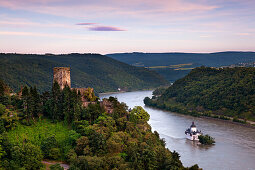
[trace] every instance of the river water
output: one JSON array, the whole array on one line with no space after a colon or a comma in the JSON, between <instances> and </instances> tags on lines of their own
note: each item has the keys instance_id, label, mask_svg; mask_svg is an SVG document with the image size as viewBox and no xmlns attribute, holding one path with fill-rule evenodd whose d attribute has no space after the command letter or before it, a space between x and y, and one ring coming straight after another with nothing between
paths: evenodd
<instances>
[{"instance_id":1,"label":"river water","mask_svg":"<svg viewBox=\"0 0 255 170\"><path fill-rule=\"evenodd\" d=\"M159 133L161 138L165 138L166 145L171 151L175 150L180 154L180 158L184 166L191 166L197 163L202 168L206 170L255 170L255 129L250 128L235 124L227 123L223 121L202 118L198 118L174 113L167 111L162 111L157 109L146 107L144 106L143 99L148 96L148 97L152 97L152 91L139 91L135 92L130 92L113 94L101 95L100 98L107 98L110 96L117 97L120 102L125 102L131 109L135 106L143 106L146 111L150 114L150 119L149 123L152 127L153 132L155 129ZM200 146L193 142L186 139L184 132L191 124L193 120L199 129L205 134L208 134L216 139L216 144L208 147Z\"/></svg>"}]
</instances>

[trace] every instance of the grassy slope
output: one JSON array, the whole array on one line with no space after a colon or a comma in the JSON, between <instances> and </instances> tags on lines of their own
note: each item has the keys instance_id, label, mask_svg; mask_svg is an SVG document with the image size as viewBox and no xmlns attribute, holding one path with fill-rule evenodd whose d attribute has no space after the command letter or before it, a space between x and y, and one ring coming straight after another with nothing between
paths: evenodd
<instances>
[{"instance_id":1,"label":"grassy slope","mask_svg":"<svg viewBox=\"0 0 255 170\"><path fill-rule=\"evenodd\" d=\"M68 140L70 129L70 128L62 122L52 123L51 122L51 121L47 119L43 119L30 126L23 125L19 123L15 129L8 132L8 138L11 143L15 145L22 145L24 140L30 141L33 144L37 146L41 146L41 142L48 138L48 137L55 136L56 139L59 144L59 148L63 149L62 150L62 156L63 158L65 154L71 147L69 143L68 144Z\"/></svg>"},{"instance_id":2,"label":"grassy slope","mask_svg":"<svg viewBox=\"0 0 255 170\"><path fill-rule=\"evenodd\" d=\"M137 68L102 55L96 54L80 54L58 55L32 55L10 54L0 54L0 77L15 90L17 91L21 85L27 85L31 86L36 85L40 91L50 90L52 82L53 72L53 67L66 66L71 67L71 75L72 87L93 87L98 92L103 92L116 91L118 87L129 90L136 90L148 88L154 88L158 86L167 84L168 82L156 73L143 68Z\"/></svg>"}]
</instances>

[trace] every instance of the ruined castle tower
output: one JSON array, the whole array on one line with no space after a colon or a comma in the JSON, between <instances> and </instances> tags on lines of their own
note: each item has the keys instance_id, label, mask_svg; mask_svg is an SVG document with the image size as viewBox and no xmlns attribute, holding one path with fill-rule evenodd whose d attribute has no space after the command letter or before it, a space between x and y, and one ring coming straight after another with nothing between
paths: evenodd
<instances>
[{"instance_id":1,"label":"ruined castle tower","mask_svg":"<svg viewBox=\"0 0 255 170\"><path fill-rule=\"evenodd\" d=\"M54 77L53 78L53 83L54 81L58 82L59 85L62 90L64 89L65 85L67 85L71 88L70 70L70 67L54 67L53 72Z\"/></svg>"}]
</instances>

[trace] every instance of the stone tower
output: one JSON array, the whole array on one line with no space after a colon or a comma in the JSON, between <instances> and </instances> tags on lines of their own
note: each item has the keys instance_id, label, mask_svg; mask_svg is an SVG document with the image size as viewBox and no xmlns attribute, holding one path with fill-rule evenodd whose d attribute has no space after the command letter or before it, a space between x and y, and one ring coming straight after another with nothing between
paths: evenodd
<instances>
[{"instance_id":1,"label":"stone tower","mask_svg":"<svg viewBox=\"0 0 255 170\"><path fill-rule=\"evenodd\" d=\"M62 90L64 89L65 85L67 85L71 88L70 70L70 67L54 67L53 72L54 77L53 79L53 83L54 81L58 82L59 85Z\"/></svg>"}]
</instances>

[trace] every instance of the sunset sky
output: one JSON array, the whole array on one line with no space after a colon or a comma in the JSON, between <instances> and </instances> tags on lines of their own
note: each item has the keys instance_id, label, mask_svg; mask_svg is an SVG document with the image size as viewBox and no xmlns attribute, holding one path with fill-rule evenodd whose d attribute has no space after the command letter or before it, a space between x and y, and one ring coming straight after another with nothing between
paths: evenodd
<instances>
[{"instance_id":1,"label":"sunset sky","mask_svg":"<svg viewBox=\"0 0 255 170\"><path fill-rule=\"evenodd\" d=\"M35 53L69 53L73 52L86 53L98 53L131 52L135 51L144 52L205 52L228 51L255 51L255 0L124 0L34 0L0 0L0 52Z\"/></svg>"}]
</instances>

